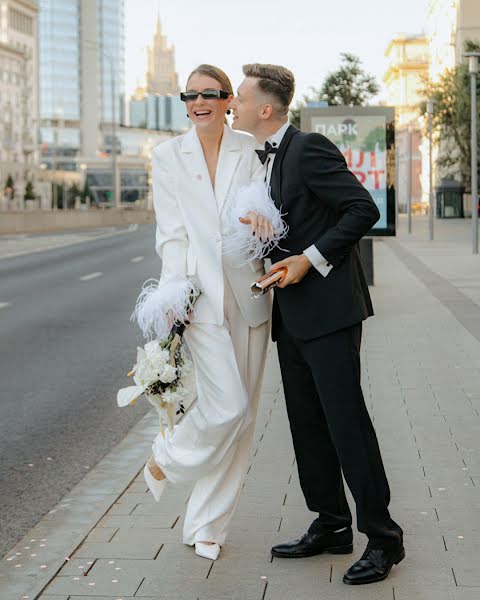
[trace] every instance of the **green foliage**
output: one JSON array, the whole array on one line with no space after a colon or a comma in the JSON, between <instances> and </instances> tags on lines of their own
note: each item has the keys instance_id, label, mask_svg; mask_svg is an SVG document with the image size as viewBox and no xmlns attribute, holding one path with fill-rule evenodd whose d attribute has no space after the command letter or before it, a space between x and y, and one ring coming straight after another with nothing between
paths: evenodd
<instances>
[{"instance_id":1,"label":"green foliage","mask_svg":"<svg viewBox=\"0 0 480 600\"><path fill-rule=\"evenodd\" d=\"M320 88L310 88L310 92L304 96L302 100L290 109L290 121L295 127L300 127L300 109L308 102L325 101L328 105L365 106L372 97L379 93L380 88L374 77L366 73L361 67L362 63L359 57L349 53L341 53L342 65L335 71L329 74Z\"/></svg>"},{"instance_id":2,"label":"green foliage","mask_svg":"<svg viewBox=\"0 0 480 600\"><path fill-rule=\"evenodd\" d=\"M460 174L461 180L467 188L468 193L471 189L471 78L467 64L461 64L454 68L446 71L440 78L438 82L428 82L423 91L424 96L433 101L433 127L441 143L438 165L445 170L445 178L456 178ZM477 78L478 118L478 138L480 141L480 78ZM480 44L471 40L466 42L465 51L480 51ZM420 104L420 114L426 114L426 101Z\"/></svg>"},{"instance_id":3,"label":"green foliage","mask_svg":"<svg viewBox=\"0 0 480 600\"><path fill-rule=\"evenodd\" d=\"M301 102L297 102L296 106L290 108L289 117L290 123L295 126L295 127L300 128L301 120L300 114L301 106L304 104Z\"/></svg>"},{"instance_id":4,"label":"green foliage","mask_svg":"<svg viewBox=\"0 0 480 600\"><path fill-rule=\"evenodd\" d=\"M369 100L379 93L380 89L375 77L367 73L363 69L361 60L356 56L350 53L341 53L342 63L338 69L327 76L320 90L321 97L326 100L330 106L340 105L351 106L365 106Z\"/></svg>"},{"instance_id":5,"label":"green foliage","mask_svg":"<svg viewBox=\"0 0 480 600\"><path fill-rule=\"evenodd\" d=\"M10 173L7 177L7 178L4 191L9 194L12 199L14 195L14 181Z\"/></svg>"},{"instance_id":6,"label":"green foliage","mask_svg":"<svg viewBox=\"0 0 480 600\"><path fill-rule=\"evenodd\" d=\"M367 151L374 151L378 145L380 151L386 151L386 140L385 129L382 127L377 127L369 132L362 145L362 150Z\"/></svg>"},{"instance_id":7,"label":"green foliage","mask_svg":"<svg viewBox=\"0 0 480 600\"><path fill-rule=\"evenodd\" d=\"M36 196L34 191L33 184L31 181L27 181L24 197L25 200L35 200Z\"/></svg>"}]
</instances>

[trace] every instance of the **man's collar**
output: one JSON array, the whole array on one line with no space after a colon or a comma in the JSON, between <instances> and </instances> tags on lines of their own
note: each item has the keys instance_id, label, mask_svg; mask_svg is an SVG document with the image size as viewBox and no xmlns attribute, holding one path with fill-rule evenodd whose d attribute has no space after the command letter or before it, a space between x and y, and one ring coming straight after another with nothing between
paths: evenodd
<instances>
[{"instance_id":1,"label":"man's collar","mask_svg":"<svg viewBox=\"0 0 480 600\"><path fill-rule=\"evenodd\" d=\"M278 129L276 133L269 137L266 141L267 142L268 142L273 146L278 148L286 132L290 125L290 121L288 121Z\"/></svg>"}]
</instances>

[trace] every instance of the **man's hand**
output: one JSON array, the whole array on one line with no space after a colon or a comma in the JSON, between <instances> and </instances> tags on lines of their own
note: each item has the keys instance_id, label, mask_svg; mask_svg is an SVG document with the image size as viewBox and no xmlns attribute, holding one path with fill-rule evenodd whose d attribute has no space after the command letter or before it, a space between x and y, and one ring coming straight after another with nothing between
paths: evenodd
<instances>
[{"instance_id":1,"label":"man's hand","mask_svg":"<svg viewBox=\"0 0 480 600\"><path fill-rule=\"evenodd\" d=\"M265 217L259 214L249 210L246 217L242 217L239 219L241 223L245 224L249 224L251 227L252 235L254 235L262 241L266 241L270 240L273 236L273 228L271 222Z\"/></svg>"},{"instance_id":2,"label":"man's hand","mask_svg":"<svg viewBox=\"0 0 480 600\"><path fill-rule=\"evenodd\" d=\"M294 255L283 260L275 263L272 266L272 270L276 270L282 267L287 267L287 275L282 279L278 285L279 288L284 288L289 285L299 283L304 277L312 266L312 264L304 253L299 255Z\"/></svg>"}]
</instances>

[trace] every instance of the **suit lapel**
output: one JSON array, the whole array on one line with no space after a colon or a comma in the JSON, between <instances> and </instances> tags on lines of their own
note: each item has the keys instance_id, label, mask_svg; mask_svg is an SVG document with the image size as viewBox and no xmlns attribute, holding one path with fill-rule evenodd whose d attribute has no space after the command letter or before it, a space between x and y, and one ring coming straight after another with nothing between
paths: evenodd
<instances>
[{"instance_id":1,"label":"suit lapel","mask_svg":"<svg viewBox=\"0 0 480 600\"><path fill-rule=\"evenodd\" d=\"M299 132L297 128L290 124L278 148L273 165L270 183L271 192L272 198L278 209L282 206L281 189L281 175L282 163L289 144L293 136Z\"/></svg>"},{"instance_id":2,"label":"suit lapel","mask_svg":"<svg viewBox=\"0 0 480 600\"><path fill-rule=\"evenodd\" d=\"M207 166L201 145L195 128L193 127L184 137L181 146L181 151L185 158L184 167L188 176L182 183L187 191L182 199L189 208L190 211L198 211L199 215L204 218L207 214L211 214L209 218L214 223L218 217L218 212L213 188L212 188Z\"/></svg>"},{"instance_id":3,"label":"suit lapel","mask_svg":"<svg viewBox=\"0 0 480 600\"><path fill-rule=\"evenodd\" d=\"M221 213L231 185L241 154L241 145L239 139L229 127L225 125L216 173L215 180L215 193L219 214Z\"/></svg>"}]
</instances>

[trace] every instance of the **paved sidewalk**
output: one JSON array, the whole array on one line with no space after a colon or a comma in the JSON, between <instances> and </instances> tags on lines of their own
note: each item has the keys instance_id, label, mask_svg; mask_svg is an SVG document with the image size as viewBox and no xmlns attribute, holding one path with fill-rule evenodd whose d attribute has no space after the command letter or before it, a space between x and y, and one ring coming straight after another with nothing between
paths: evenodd
<instances>
[{"instance_id":1,"label":"paved sidewalk","mask_svg":"<svg viewBox=\"0 0 480 600\"><path fill-rule=\"evenodd\" d=\"M49 600L195 600L351 600L478 600L480 596L480 359L480 309L474 292L480 273L480 257L471 257L469 245L459 243L468 222L453 224L459 231L429 245L420 240L406 240L402 224L400 239L375 242L375 288L371 289L377 316L366 323L363 351L363 384L367 403L374 420L392 489L391 513L404 529L407 558L380 584L355 588L342 585L342 573L363 550L366 539L357 534L353 556L324 556L289 561L270 558L270 545L301 535L315 516L306 509L299 487L274 346L269 351L267 370L252 459L233 527L219 560L214 563L195 556L193 550L180 544L183 518L189 487L170 486L158 506L148 494L140 472L156 428L156 418L149 414L115 450L0 563L0 600L34 599Z\"/></svg>"}]
</instances>

